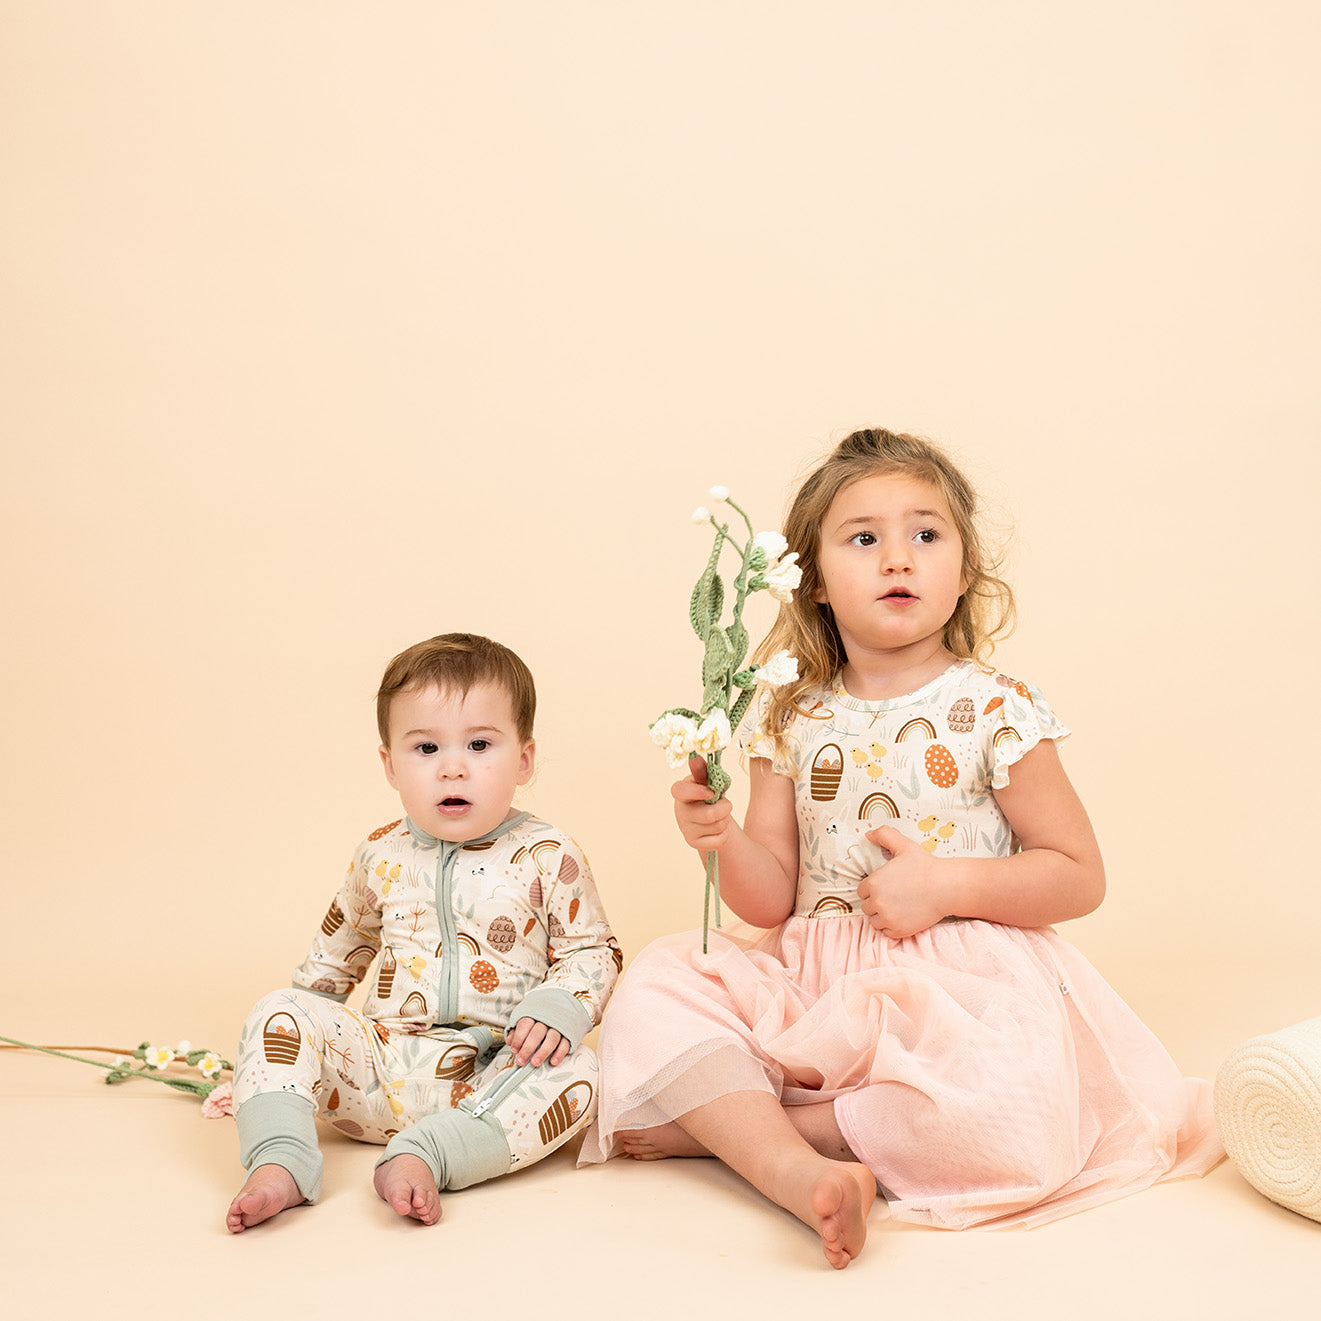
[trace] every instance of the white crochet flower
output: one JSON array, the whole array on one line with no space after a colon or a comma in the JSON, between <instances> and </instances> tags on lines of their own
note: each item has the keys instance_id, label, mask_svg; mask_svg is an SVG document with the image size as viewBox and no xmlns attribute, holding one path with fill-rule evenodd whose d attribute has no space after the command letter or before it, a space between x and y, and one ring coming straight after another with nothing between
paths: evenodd
<instances>
[{"instance_id":1,"label":"white crochet flower","mask_svg":"<svg viewBox=\"0 0 1321 1321\"><path fill-rule=\"evenodd\" d=\"M795 682L799 678L798 661L786 650L781 650L772 656L757 672L757 680L773 687L778 687Z\"/></svg>"},{"instance_id":2,"label":"white crochet flower","mask_svg":"<svg viewBox=\"0 0 1321 1321\"><path fill-rule=\"evenodd\" d=\"M729 489L722 485L713 485L709 491L710 498L718 502L722 502L728 499L729 495Z\"/></svg>"},{"instance_id":3,"label":"white crochet flower","mask_svg":"<svg viewBox=\"0 0 1321 1321\"><path fill-rule=\"evenodd\" d=\"M797 552L788 555L783 559L771 565L760 575L766 587L774 598L782 603L789 603L792 599L794 590L799 586L803 570L796 564Z\"/></svg>"},{"instance_id":4,"label":"white crochet flower","mask_svg":"<svg viewBox=\"0 0 1321 1321\"><path fill-rule=\"evenodd\" d=\"M696 732L693 751L706 755L720 750L727 746L731 739L731 730L727 713L722 708L716 708L709 713Z\"/></svg>"},{"instance_id":5,"label":"white crochet flower","mask_svg":"<svg viewBox=\"0 0 1321 1321\"><path fill-rule=\"evenodd\" d=\"M160 1070L165 1068L174 1060L174 1051L167 1047L159 1047L147 1045L144 1050L144 1060L149 1067Z\"/></svg>"},{"instance_id":6,"label":"white crochet flower","mask_svg":"<svg viewBox=\"0 0 1321 1321\"><path fill-rule=\"evenodd\" d=\"M699 506L691 516L691 521L697 525L706 524L712 522L712 517L710 511L704 506Z\"/></svg>"},{"instance_id":7,"label":"white crochet flower","mask_svg":"<svg viewBox=\"0 0 1321 1321\"><path fill-rule=\"evenodd\" d=\"M650 727L650 735L652 742L663 749L669 766L676 769L684 766L690 753L695 750L698 737L697 724L691 718L675 713L667 713L656 720Z\"/></svg>"},{"instance_id":8,"label":"white crochet flower","mask_svg":"<svg viewBox=\"0 0 1321 1321\"><path fill-rule=\"evenodd\" d=\"M208 1078L217 1077L224 1067L223 1061L213 1053L207 1052L197 1063L197 1067L204 1076Z\"/></svg>"},{"instance_id":9,"label":"white crochet flower","mask_svg":"<svg viewBox=\"0 0 1321 1321\"><path fill-rule=\"evenodd\" d=\"M753 544L765 552L768 562L775 562L787 549L787 540L777 531L764 531L756 535Z\"/></svg>"}]
</instances>

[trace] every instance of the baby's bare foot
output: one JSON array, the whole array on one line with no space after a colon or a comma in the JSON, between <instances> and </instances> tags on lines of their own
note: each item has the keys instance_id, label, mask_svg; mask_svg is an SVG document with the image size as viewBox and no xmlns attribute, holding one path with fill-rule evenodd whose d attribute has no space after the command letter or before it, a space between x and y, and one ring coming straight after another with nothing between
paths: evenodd
<instances>
[{"instance_id":1,"label":"baby's bare foot","mask_svg":"<svg viewBox=\"0 0 1321 1321\"><path fill-rule=\"evenodd\" d=\"M708 1157L712 1154L683 1129L673 1122L648 1129L626 1131L618 1134L625 1155L637 1160L658 1160L670 1157Z\"/></svg>"},{"instance_id":2,"label":"baby's bare foot","mask_svg":"<svg viewBox=\"0 0 1321 1321\"><path fill-rule=\"evenodd\" d=\"M282 1166L267 1164L255 1168L229 1207L226 1219L227 1228L234 1233L239 1233L277 1215L284 1210L302 1204L305 1200L291 1173Z\"/></svg>"},{"instance_id":3,"label":"baby's bare foot","mask_svg":"<svg viewBox=\"0 0 1321 1321\"><path fill-rule=\"evenodd\" d=\"M376 1168L373 1181L377 1193L399 1216L415 1219L426 1226L439 1222L442 1213L436 1184L430 1168L421 1158L410 1154L400 1154Z\"/></svg>"}]
</instances>

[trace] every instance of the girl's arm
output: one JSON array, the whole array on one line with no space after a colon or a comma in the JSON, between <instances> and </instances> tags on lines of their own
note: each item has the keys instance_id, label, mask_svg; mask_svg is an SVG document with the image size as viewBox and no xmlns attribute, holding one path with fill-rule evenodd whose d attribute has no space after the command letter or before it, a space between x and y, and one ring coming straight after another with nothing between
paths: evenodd
<instances>
[{"instance_id":1,"label":"girl's arm","mask_svg":"<svg viewBox=\"0 0 1321 1321\"><path fill-rule=\"evenodd\" d=\"M720 861L720 891L723 902L746 922L765 929L780 924L793 912L798 870L798 838L793 781L772 771L769 759L751 758L749 801L743 828L732 817L732 805L726 796L711 804L705 760L695 757L689 761L690 775L672 785L676 819L687 843L701 853L718 852Z\"/></svg>"},{"instance_id":2,"label":"girl's arm","mask_svg":"<svg viewBox=\"0 0 1321 1321\"><path fill-rule=\"evenodd\" d=\"M894 938L912 935L951 915L1026 927L1044 926L1088 914L1100 904L1105 892L1104 866L1088 817L1063 768L1053 740L1043 739L1010 769L1010 783L994 795L1022 847L1009 857L935 859L898 831L887 827L870 833L868 837L892 853L891 860L859 884L864 911L873 927Z\"/></svg>"}]
</instances>

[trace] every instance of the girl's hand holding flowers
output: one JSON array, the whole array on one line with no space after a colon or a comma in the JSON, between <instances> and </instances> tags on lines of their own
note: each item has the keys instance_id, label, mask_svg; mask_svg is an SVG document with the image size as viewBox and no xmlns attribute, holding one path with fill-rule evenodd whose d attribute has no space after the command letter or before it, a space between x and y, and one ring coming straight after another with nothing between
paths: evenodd
<instances>
[{"instance_id":1,"label":"girl's hand holding flowers","mask_svg":"<svg viewBox=\"0 0 1321 1321\"><path fill-rule=\"evenodd\" d=\"M718 852L726 841L732 813L732 803L724 795L712 802L706 760L694 755L689 762L690 775L672 784L671 793L675 800L675 816L684 839L694 849L705 852Z\"/></svg>"}]
</instances>

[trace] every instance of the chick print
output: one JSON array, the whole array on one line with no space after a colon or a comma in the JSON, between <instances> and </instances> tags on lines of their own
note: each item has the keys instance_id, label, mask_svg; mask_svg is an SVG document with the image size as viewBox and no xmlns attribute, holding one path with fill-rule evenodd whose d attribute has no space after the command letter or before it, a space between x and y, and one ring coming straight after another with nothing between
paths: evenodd
<instances>
[{"instance_id":1,"label":"chick print","mask_svg":"<svg viewBox=\"0 0 1321 1321\"><path fill-rule=\"evenodd\" d=\"M404 1105L398 1093L403 1089L406 1079L385 1082L386 1098L391 1112L396 1119L403 1115Z\"/></svg>"},{"instance_id":2,"label":"chick print","mask_svg":"<svg viewBox=\"0 0 1321 1321\"><path fill-rule=\"evenodd\" d=\"M399 960L399 966L407 970L416 980L420 980L423 972L427 965L427 959L420 955L414 955L408 958Z\"/></svg>"},{"instance_id":3,"label":"chick print","mask_svg":"<svg viewBox=\"0 0 1321 1321\"><path fill-rule=\"evenodd\" d=\"M934 853L941 843L948 841L954 834L957 827L953 821L948 821L938 826L939 819L937 815L932 814L923 818L916 824L926 837L920 841L920 846L929 853Z\"/></svg>"},{"instance_id":4,"label":"chick print","mask_svg":"<svg viewBox=\"0 0 1321 1321\"><path fill-rule=\"evenodd\" d=\"M375 875L381 882L380 894L383 899L389 893L393 883L397 881L402 870L402 864L397 863L391 868L384 859L375 870Z\"/></svg>"},{"instance_id":5,"label":"chick print","mask_svg":"<svg viewBox=\"0 0 1321 1321\"><path fill-rule=\"evenodd\" d=\"M854 762L863 768L868 777L875 779L881 777L884 772L880 762L887 754L887 748L874 741L869 744L867 750L857 746L851 750L851 755Z\"/></svg>"}]
</instances>

